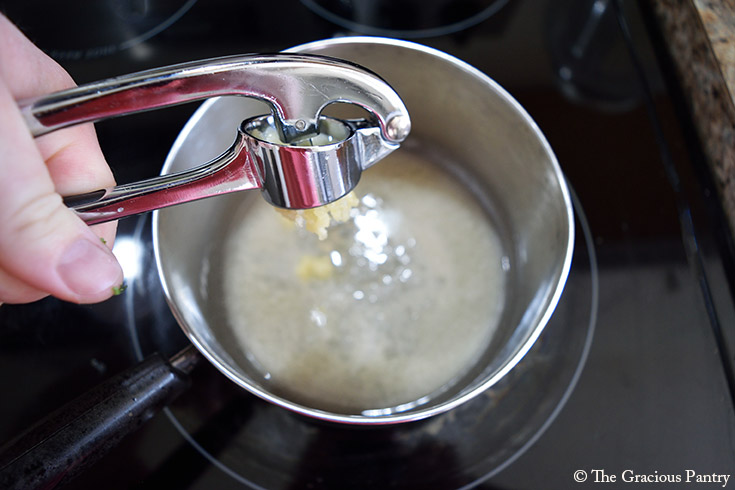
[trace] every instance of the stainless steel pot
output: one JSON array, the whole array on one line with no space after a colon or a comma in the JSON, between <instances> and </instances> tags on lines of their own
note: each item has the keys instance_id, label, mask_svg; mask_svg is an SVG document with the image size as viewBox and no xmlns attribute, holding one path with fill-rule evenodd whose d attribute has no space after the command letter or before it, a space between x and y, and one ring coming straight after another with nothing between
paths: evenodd
<instances>
[{"instance_id":1,"label":"stainless steel pot","mask_svg":"<svg viewBox=\"0 0 735 490\"><path fill-rule=\"evenodd\" d=\"M511 370L533 345L551 316L563 290L571 262L574 237L572 208L565 180L552 151L538 127L520 105L494 81L472 67L444 53L416 44L383 38L349 37L316 42L293 48L291 52L327 55L355 62L380 74L403 97L414 125L403 152L430 144L472 177L469 191L479 196L498 224L510 264L510 274L500 326L482 359L455 388L427 403L402 412L371 416L355 413L337 413L297 403L277 394L244 353L238 349L226 321L222 300L222 253L231 214L241 197L236 194L187 204L155 212L153 221L155 255L164 290L173 312L190 341L228 378L257 396L298 413L328 421L363 425L397 423L422 419L449 410L485 391ZM231 142L231 129L247 117L268 112L268 107L256 100L229 97L212 99L203 104L183 129L164 165L163 173L179 172L214 157Z\"/></svg>"}]
</instances>

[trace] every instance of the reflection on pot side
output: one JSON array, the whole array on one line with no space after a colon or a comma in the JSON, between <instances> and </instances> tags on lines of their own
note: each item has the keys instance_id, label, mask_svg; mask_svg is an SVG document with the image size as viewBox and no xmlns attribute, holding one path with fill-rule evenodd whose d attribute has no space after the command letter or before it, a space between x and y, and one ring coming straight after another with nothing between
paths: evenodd
<instances>
[{"instance_id":1,"label":"reflection on pot side","mask_svg":"<svg viewBox=\"0 0 735 490\"><path fill-rule=\"evenodd\" d=\"M364 174L356 192L363 198L348 222L331 227L326 241L282 220L263 200L248 200L239 215L226 250L224 279L228 320L242 348L272 386L292 400L311 407L345 413L379 414L381 408L409 405L447 387L477 362L490 342L502 312L507 271L500 239L485 211L461 183L442 170L408 151L397 152ZM314 274L304 273L304 261L319 265Z\"/></svg>"}]
</instances>

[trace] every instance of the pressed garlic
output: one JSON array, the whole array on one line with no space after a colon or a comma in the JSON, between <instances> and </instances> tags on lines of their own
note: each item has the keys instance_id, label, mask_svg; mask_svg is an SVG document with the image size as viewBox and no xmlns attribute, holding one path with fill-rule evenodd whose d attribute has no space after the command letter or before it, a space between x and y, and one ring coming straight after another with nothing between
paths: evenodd
<instances>
[{"instance_id":1,"label":"pressed garlic","mask_svg":"<svg viewBox=\"0 0 735 490\"><path fill-rule=\"evenodd\" d=\"M334 266L329 256L317 256L305 255L300 257L299 261L296 267L296 273L300 279L304 281L311 280L325 280L330 278L334 273Z\"/></svg>"},{"instance_id":2,"label":"pressed garlic","mask_svg":"<svg viewBox=\"0 0 735 490\"><path fill-rule=\"evenodd\" d=\"M281 215L293 222L298 226L304 228L308 231L314 233L321 240L325 240L328 235L328 228L333 220L336 222L347 222L350 218L350 213L353 208L359 205L360 201L353 191L343 197L331 203L315 208L303 210L292 210L277 208Z\"/></svg>"}]
</instances>

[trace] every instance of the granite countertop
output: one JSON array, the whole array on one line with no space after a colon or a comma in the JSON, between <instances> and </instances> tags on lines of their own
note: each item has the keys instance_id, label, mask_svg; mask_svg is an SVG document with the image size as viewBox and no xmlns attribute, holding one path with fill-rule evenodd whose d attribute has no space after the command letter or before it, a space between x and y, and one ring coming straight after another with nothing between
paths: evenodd
<instances>
[{"instance_id":1,"label":"granite countertop","mask_svg":"<svg viewBox=\"0 0 735 490\"><path fill-rule=\"evenodd\" d=\"M651 0L654 10L668 43L668 48L675 64L709 164L730 226L730 236L735 237L735 9L735 0Z\"/></svg>"}]
</instances>

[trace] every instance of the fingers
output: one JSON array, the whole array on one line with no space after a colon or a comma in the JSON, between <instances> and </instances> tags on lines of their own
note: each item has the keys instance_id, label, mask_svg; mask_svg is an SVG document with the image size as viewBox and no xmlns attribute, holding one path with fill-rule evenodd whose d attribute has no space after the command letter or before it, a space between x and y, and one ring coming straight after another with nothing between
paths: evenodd
<instances>
[{"instance_id":1,"label":"fingers","mask_svg":"<svg viewBox=\"0 0 735 490\"><path fill-rule=\"evenodd\" d=\"M92 231L65 206L55 188L38 149L24 125L13 99L5 87L0 86L0 152L0 249L0 266L8 275L34 289L74 302L92 302L101 301L111 296L113 287L122 283L122 272L111 252ZM37 294L29 294L18 298L16 294L1 298L5 302L25 301Z\"/></svg>"},{"instance_id":2,"label":"fingers","mask_svg":"<svg viewBox=\"0 0 735 490\"><path fill-rule=\"evenodd\" d=\"M114 287L123 283L122 270L107 246L100 239L96 232L112 244L114 225L102 225L91 229L64 206L60 194L73 194L111 186L114 181L101 153L92 126L70 128L33 140L18 110L16 100L68 87L74 83L62 69L37 49L0 14L0 134L0 302L29 302L49 293L65 300L81 303L102 301L110 296Z\"/></svg>"},{"instance_id":3,"label":"fingers","mask_svg":"<svg viewBox=\"0 0 735 490\"><path fill-rule=\"evenodd\" d=\"M93 125L87 124L48 134L35 140L57 190L62 195L76 194L114 185L114 179L99 147ZM27 99L75 86L73 81L66 71L53 60L36 47L0 13L0 77L15 101Z\"/></svg>"}]
</instances>

